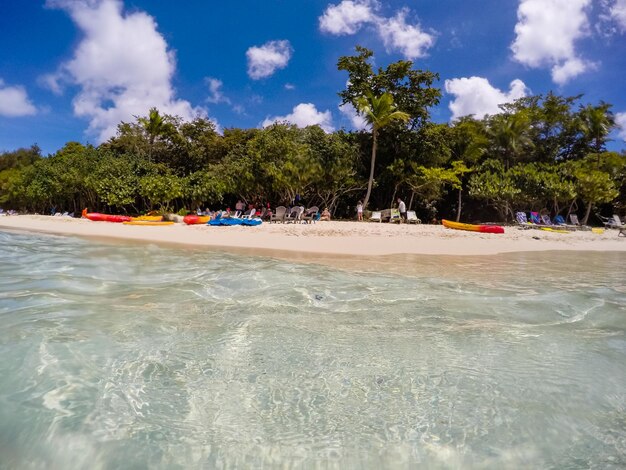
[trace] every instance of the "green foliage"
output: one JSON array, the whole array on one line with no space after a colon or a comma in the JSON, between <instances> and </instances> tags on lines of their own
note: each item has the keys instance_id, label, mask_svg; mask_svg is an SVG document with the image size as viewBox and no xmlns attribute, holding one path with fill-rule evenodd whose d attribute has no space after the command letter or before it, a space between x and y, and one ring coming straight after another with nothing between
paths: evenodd
<instances>
[{"instance_id":1,"label":"green foliage","mask_svg":"<svg viewBox=\"0 0 626 470\"><path fill-rule=\"evenodd\" d=\"M53 207L63 211L79 211L84 207L103 212L142 212L155 208L168 212L207 206L231 205L237 198L252 203L290 204L297 194L306 205L329 207L334 214L350 213L366 188L365 203L385 207L399 195L421 211L455 212L459 220L462 207L475 218L490 217L493 207L503 221L519 210L550 208L556 214L586 204L585 221L594 207L601 211L622 213L626 208L626 153L604 151L615 120L608 104L582 104L579 97L562 97L554 94L526 97L501 106L502 113L479 120L467 117L450 124L429 123L429 108L439 102L440 91L432 86L437 74L413 69L411 61L399 61L374 71L371 51L358 47L356 55L339 58L339 68L350 75L346 89L340 92L343 104L352 104L371 124L371 134L363 131L325 133L318 125L301 129L285 122L262 129L225 129L221 135L211 121L199 117L188 123L152 108L146 116L119 125L117 135L96 148L71 141L55 153L44 158L38 146L0 154L0 205L47 213Z\"/></svg>"},{"instance_id":2,"label":"green foliage","mask_svg":"<svg viewBox=\"0 0 626 470\"><path fill-rule=\"evenodd\" d=\"M139 195L148 201L150 210L155 206L166 211L169 210L170 203L174 200L183 196L183 182L180 177L168 173L164 174L148 174L139 178Z\"/></svg>"},{"instance_id":3,"label":"green foliage","mask_svg":"<svg viewBox=\"0 0 626 470\"><path fill-rule=\"evenodd\" d=\"M427 123L429 118L429 108L438 105L441 95L441 90L432 86L433 82L439 79L439 75L432 72L413 69L413 62L401 60L391 64L384 68L379 68L375 73L370 61L374 52L358 45L356 49L357 54L353 56L342 56L338 61L338 69L348 72L349 77L346 89L338 93L344 105L350 103L356 108L359 100L368 93L378 96L388 92L391 96L399 111L407 113L409 117L409 128L414 130Z\"/></svg>"},{"instance_id":4,"label":"green foliage","mask_svg":"<svg viewBox=\"0 0 626 470\"><path fill-rule=\"evenodd\" d=\"M99 161L93 173L87 177L87 183L101 201L108 206L118 209L125 210L127 206L134 205L138 196L138 191L139 177L137 173L137 165L132 159L105 154Z\"/></svg>"},{"instance_id":5,"label":"green foliage","mask_svg":"<svg viewBox=\"0 0 626 470\"><path fill-rule=\"evenodd\" d=\"M495 160L487 160L481 166L476 173L472 174L469 181L469 192L470 196L476 199L484 201L495 208L502 220L506 220L509 214L513 217L512 208L519 195L521 194L521 190L516 186L510 170L506 170L502 162Z\"/></svg>"},{"instance_id":6,"label":"green foliage","mask_svg":"<svg viewBox=\"0 0 626 470\"><path fill-rule=\"evenodd\" d=\"M613 128L615 128L615 119L610 110L611 105L605 103L601 103L597 106L588 105L581 108L578 114L578 122L585 141L588 142L589 148L598 153L602 151L606 142L607 137Z\"/></svg>"}]
</instances>

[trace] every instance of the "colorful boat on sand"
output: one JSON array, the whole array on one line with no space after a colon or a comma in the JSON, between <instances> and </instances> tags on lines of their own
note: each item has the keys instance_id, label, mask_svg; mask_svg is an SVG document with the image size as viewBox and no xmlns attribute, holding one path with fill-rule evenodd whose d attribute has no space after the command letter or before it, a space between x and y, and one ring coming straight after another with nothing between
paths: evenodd
<instances>
[{"instance_id":1,"label":"colorful boat on sand","mask_svg":"<svg viewBox=\"0 0 626 470\"><path fill-rule=\"evenodd\" d=\"M159 222L163 220L163 216L161 215L143 215L141 216L135 217L131 217L131 221L142 221Z\"/></svg>"},{"instance_id":2,"label":"colorful boat on sand","mask_svg":"<svg viewBox=\"0 0 626 470\"><path fill-rule=\"evenodd\" d=\"M91 213L87 212L87 208L82 211L82 216L92 221L100 221L118 223L127 222L131 222L131 216L117 215L97 213Z\"/></svg>"},{"instance_id":3,"label":"colorful boat on sand","mask_svg":"<svg viewBox=\"0 0 626 470\"><path fill-rule=\"evenodd\" d=\"M556 228L550 227L540 227L540 230L552 232L557 233L564 233L566 234L571 232L569 230Z\"/></svg>"},{"instance_id":4,"label":"colorful boat on sand","mask_svg":"<svg viewBox=\"0 0 626 470\"><path fill-rule=\"evenodd\" d=\"M124 225L147 226L164 226L173 225L176 223L172 221L162 221L140 220L130 220L132 221L127 221L123 222Z\"/></svg>"},{"instance_id":5,"label":"colorful boat on sand","mask_svg":"<svg viewBox=\"0 0 626 470\"><path fill-rule=\"evenodd\" d=\"M202 224L206 224L207 223L211 220L211 216L202 216L190 214L191 215L187 215L183 218L183 222L188 225Z\"/></svg>"},{"instance_id":6,"label":"colorful boat on sand","mask_svg":"<svg viewBox=\"0 0 626 470\"><path fill-rule=\"evenodd\" d=\"M446 228L469 231L484 233L488 233L499 234L504 233L504 228L500 226L494 225L486 225L470 224L450 221L443 219L442 223Z\"/></svg>"},{"instance_id":7,"label":"colorful boat on sand","mask_svg":"<svg viewBox=\"0 0 626 470\"><path fill-rule=\"evenodd\" d=\"M262 225L262 220L259 218L249 218L227 217L217 217L209 221L206 225L215 226L233 226L237 225L252 226Z\"/></svg>"}]
</instances>

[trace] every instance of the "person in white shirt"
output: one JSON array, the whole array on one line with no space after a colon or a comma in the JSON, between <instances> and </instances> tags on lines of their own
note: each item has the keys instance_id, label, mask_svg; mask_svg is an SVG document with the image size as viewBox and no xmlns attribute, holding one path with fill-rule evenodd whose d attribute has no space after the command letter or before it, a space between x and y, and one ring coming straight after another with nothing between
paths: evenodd
<instances>
[{"instance_id":1,"label":"person in white shirt","mask_svg":"<svg viewBox=\"0 0 626 470\"><path fill-rule=\"evenodd\" d=\"M402 221L406 221L407 219L407 212L405 203L400 198L397 199L398 205L398 207Z\"/></svg>"},{"instance_id":2,"label":"person in white shirt","mask_svg":"<svg viewBox=\"0 0 626 470\"><path fill-rule=\"evenodd\" d=\"M363 219L363 205L361 201L358 201L357 208L356 206L357 212L357 219L358 221L362 221Z\"/></svg>"}]
</instances>

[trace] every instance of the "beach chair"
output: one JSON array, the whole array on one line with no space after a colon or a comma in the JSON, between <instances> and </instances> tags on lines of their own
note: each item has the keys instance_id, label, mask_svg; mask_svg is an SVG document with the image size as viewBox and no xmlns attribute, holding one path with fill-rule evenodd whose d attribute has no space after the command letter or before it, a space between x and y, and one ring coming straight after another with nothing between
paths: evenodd
<instances>
[{"instance_id":1,"label":"beach chair","mask_svg":"<svg viewBox=\"0 0 626 470\"><path fill-rule=\"evenodd\" d=\"M577 226L581 226L577 215L575 214L571 214L569 215L571 224Z\"/></svg>"},{"instance_id":2,"label":"beach chair","mask_svg":"<svg viewBox=\"0 0 626 470\"><path fill-rule=\"evenodd\" d=\"M535 228L535 224L529 221L526 213L524 212L518 211L520 212L516 212L515 217L516 222L519 226L520 229L530 229Z\"/></svg>"},{"instance_id":3,"label":"beach chair","mask_svg":"<svg viewBox=\"0 0 626 470\"><path fill-rule=\"evenodd\" d=\"M390 213L389 222L392 223L401 223L402 221L399 209L391 209Z\"/></svg>"},{"instance_id":4,"label":"beach chair","mask_svg":"<svg viewBox=\"0 0 626 470\"><path fill-rule=\"evenodd\" d=\"M554 225L551 220L549 216L549 215L546 214L541 216L541 222L543 225L550 226Z\"/></svg>"},{"instance_id":5,"label":"beach chair","mask_svg":"<svg viewBox=\"0 0 626 470\"><path fill-rule=\"evenodd\" d=\"M369 219L371 221L377 222L381 222L382 220L382 216L381 211L373 211Z\"/></svg>"},{"instance_id":6,"label":"beach chair","mask_svg":"<svg viewBox=\"0 0 626 470\"><path fill-rule=\"evenodd\" d=\"M252 208L246 213L241 216L242 219L251 219L255 217L256 213L256 209L254 208Z\"/></svg>"},{"instance_id":7,"label":"beach chair","mask_svg":"<svg viewBox=\"0 0 626 470\"><path fill-rule=\"evenodd\" d=\"M270 219L270 223L275 222L279 222L283 223L285 219L285 216L287 209L285 206L278 206L275 212L271 215Z\"/></svg>"},{"instance_id":8,"label":"beach chair","mask_svg":"<svg viewBox=\"0 0 626 470\"><path fill-rule=\"evenodd\" d=\"M619 230L618 234L618 238L620 236L626 236L626 225L622 223L618 215L613 215L612 222L614 222L606 227L610 228L615 228Z\"/></svg>"},{"instance_id":9,"label":"beach chair","mask_svg":"<svg viewBox=\"0 0 626 470\"><path fill-rule=\"evenodd\" d=\"M538 225L541 225L542 223L538 212L530 212L530 223Z\"/></svg>"},{"instance_id":10,"label":"beach chair","mask_svg":"<svg viewBox=\"0 0 626 470\"><path fill-rule=\"evenodd\" d=\"M618 215L613 215L612 217L604 220L604 223L605 227L610 228L619 228L623 225Z\"/></svg>"},{"instance_id":11,"label":"beach chair","mask_svg":"<svg viewBox=\"0 0 626 470\"><path fill-rule=\"evenodd\" d=\"M317 220L317 216L319 212L319 208L317 206L313 206L305 211L303 215L301 216L301 220L306 223L310 223L313 222L313 223Z\"/></svg>"},{"instance_id":12,"label":"beach chair","mask_svg":"<svg viewBox=\"0 0 626 470\"><path fill-rule=\"evenodd\" d=\"M529 223L526 212L516 212L515 216L517 224L525 226L529 224Z\"/></svg>"},{"instance_id":13,"label":"beach chair","mask_svg":"<svg viewBox=\"0 0 626 470\"><path fill-rule=\"evenodd\" d=\"M288 215L287 213L284 218L284 222L289 223L300 221L301 214L303 213L304 209L302 206L297 206L292 208Z\"/></svg>"},{"instance_id":14,"label":"beach chair","mask_svg":"<svg viewBox=\"0 0 626 470\"><path fill-rule=\"evenodd\" d=\"M421 219L418 218L415 211L407 211L407 223L412 223L421 224Z\"/></svg>"}]
</instances>

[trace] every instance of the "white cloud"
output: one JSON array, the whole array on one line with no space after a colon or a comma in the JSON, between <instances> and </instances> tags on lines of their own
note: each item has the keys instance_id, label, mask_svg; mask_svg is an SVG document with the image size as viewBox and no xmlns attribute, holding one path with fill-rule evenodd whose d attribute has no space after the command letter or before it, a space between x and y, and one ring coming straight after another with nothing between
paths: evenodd
<instances>
[{"instance_id":1,"label":"white cloud","mask_svg":"<svg viewBox=\"0 0 626 470\"><path fill-rule=\"evenodd\" d=\"M339 106L340 112L349 119L351 124L352 128L359 130L367 129L368 123L364 117L356 111L352 104L347 103Z\"/></svg>"},{"instance_id":2,"label":"white cloud","mask_svg":"<svg viewBox=\"0 0 626 470\"><path fill-rule=\"evenodd\" d=\"M246 53L248 64L248 75L255 80L271 76L275 71L286 67L292 55L293 50L288 40L277 40L275 41L270 41L261 46L254 46L249 48Z\"/></svg>"},{"instance_id":3,"label":"white cloud","mask_svg":"<svg viewBox=\"0 0 626 470\"><path fill-rule=\"evenodd\" d=\"M37 110L35 106L31 102L24 87L18 85L10 86L5 85L3 80L0 78L0 116L16 117L32 115L36 114Z\"/></svg>"},{"instance_id":4,"label":"white cloud","mask_svg":"<svg viewBox=\"0 0 626 470\"><path fill-rule=\"evenodd\" d=\"M615 1L610 8L609 11L611 18L617 23L619 28L622 32L626 32L626 0L615 0Z\"/></svg>"},{"instance_id":5,"label":"white cloud","mask_svg":"<svg viewBox=\"0 0 626 470\"><path fill-rule=\"evenodd\" d=\"M408 10L404 9L398 12L395 17L387 19L381 19L378 23L379 33L388 51L397 50L401 52L406 58L413 59L423 57L426 55L428 49L433 46L435 38L431 35L422 31L419 25L411 25L406 23L406 18L408 14Z\"/></svg>"},{"instance_id":6,"label":"white cloud","mask_svg":"<svg viewBox=\"0 0 626 470\"><path fill-rule=\"evenodd\" d=\"M188 101L177 99L171 81L176 66L174 54L168 47L166 42L157 29L157 25L152 17L140 11L125 14L121 0L48 0L47 5L65 10L85 36L75 49L73 58L60 66L56 76L41 78L55 88L59 88L59 80L79 85L80 91L73 99L74 114L90 119L88 132L95 135L98 141L102 142L115 134L117 126L121 121L131 121L134 116L146 114L151 107L157 107L162 113L173 114L189 120L199 114L204 115L204 110L192 107Z\"/></svg>"},{"instance_id":7,"label":"white cloud","mask_svg":"<svg viewBox=\"0 0 626 470\"><path fill-rule=\"evenodd\" d=\"M216 104L220 103L224 103L229 104L231 103L229 98L225 97L222 90L223 82L218 79L210 77L206 77L205 81L209 89L209 95L206 100L207 102Z\"/></svg>"},{"instance_id":8,"label":"white cloud","mask_svg":"<svg viewBox=\"0 0 626 470\"><path fill-rule=\"evenodd\" d=\"M434 45L435 39L434 35L424 32L418 24L407 24L408 9L401 9L392 17L383 17L374 12L379 9L379 4L373 0L344 0L338 4L328 6L323 15L319 18L320 30L325 33L336 35L348 35L355 34L365 25L371 24L389 52L398 51L409 59L424 57L428 49Z\"/></svg>"},{"instance_id":9,"label":"white cloud","mask_svg":"<svg viewBox=\"0 0 626 470\"><path fill-rule=\"evenodd\" d=\"M552 77L554 82L558 84L563 84L582 73L589 68L596 67L592 64L586 63L576 57L554 66L552 69Z\"/></svg>"},{"instance_id":10,"label":"white cloud","mask_svg":"<svg viewBox=\"0 0 626 470\"><path fill-rule=\"evenodd\" d=\"M457 78L445 81L445 91L455 96L455 99L450 102L449 107L452 113L452 120L469 115L473 115L478 118L482 118L486 115L493 115L501 112L498 105L510 102L528 95L530 91L522 81L518 79L511 81L509 93L504 92L492 86L487 79L480 77L472 77L468 78Z\"/></svg>"},{"instance_id":11,"label":"white cloud","mask_svg":"<svg viewBox=\"0 0 626 470\"><path fill-rule=\"evenodd\" d=\"M329 110L322 112L318 111L313 103L301 103L294 107L291 114L284 116L271 117L264 120L261 126L265 127L277 122L283 122L285 121L296 125L300 127L304 127L312 125L318 125L326 132L333 132L332 121L332 115Z\"/></svg>"},{"instance_id":12,"label":"white cloud","mask_svg":"<svg viewBox=\"0 0 626 470\"><path fill-rule=\"evenodd\" d=\"M587 11L590 7L592 0L521 0L517 13L518 21L515 27L516 38L511 46L515 60L532 68L551 67L553 81L558 84L563 84L572 78L582 73L594 65L577 56L575 49L575 42L588 35L589 25Z\"/></svg>"},{"instance_id":13,"label":"white cloud","mask_svg":"<svg viewBox=\"0 0 626 470\"><path fill-rule=\"evenodd\" d=\"M372 22L376 20L376 16L373 11L375 5L371 2L367 0L345 0L336 5L329 5L326 9L324 13L319 19L320 31L335 35L351 35L356 33L364 24Z\"/></svg>"},{"instance_id":14,"label":"white cloud","mask_svg":"<svg viewBox=\"0 0 626 470\"><path fill-rule=\"evenodd\" d=\"M622 140L626 142L626 112L622 112L624 113L617 113L615 116L615 120L620 129L618 131L618 135Z\"/></svg>"}]
</instances>

